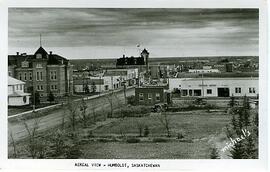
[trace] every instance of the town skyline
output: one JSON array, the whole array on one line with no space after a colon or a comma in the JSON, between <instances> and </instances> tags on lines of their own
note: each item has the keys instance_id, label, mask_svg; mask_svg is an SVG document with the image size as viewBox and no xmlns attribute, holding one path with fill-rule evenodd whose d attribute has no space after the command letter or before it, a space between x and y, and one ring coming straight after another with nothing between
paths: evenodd
<instances>
[{"instance_id":1,"label":"town skyline","mask_svg":"<svg viewBox=\"0 0 270 172\"><path fill-rule=\"evenodd\" d=\"M40 39L39 35L42 34L42 46L47 50L65 57L69 59L94 59L119 58L124 54L127 56L138 56L142 49L145 48L150 52L150 57L156 58L161 57L192 57L215 56L258 56L258 15L259 13L257 9L79 9L25 8L9 8L9 54L16 54L16 52L33 54L40 45Z\"/></svg>"}]
</instances>

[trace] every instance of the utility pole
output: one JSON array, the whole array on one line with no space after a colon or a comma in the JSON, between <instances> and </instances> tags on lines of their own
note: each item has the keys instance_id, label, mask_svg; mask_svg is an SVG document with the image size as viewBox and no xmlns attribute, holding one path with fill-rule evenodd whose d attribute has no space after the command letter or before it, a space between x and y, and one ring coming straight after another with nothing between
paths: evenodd
<instances>
[{"instance_id":1,"label":"utility pole","mask_svg":"<svg viewBox=\"0 0 270 172\"><path fill-rule=\"evenodd\" d=\"M101 74L99 77L100 84L99 82L99 97L101 93ZM104 85L104 84L103 83L103 85Z\"/></svg>"},{"instance_id":2,"label":"utility pole","mask_svg":"<svg viewBox=\"0 0 270 172\"><path fill-rule=\"evenodd\" d=\"M33 103L32 101L33 105L33 111L35 111L35 89L33 84Z\"/></svg>"},{"instance_id":3,"label":"utility pole","mask_svg":"<svg viewBox=\"0 0 270 172\"><path fill-rule=\"evenodd\" d=\"M126 82L125 81L123 82L124 86L124 102L126 105Z\"/></svg>"},{"instance_id":4,"label":"utility pole","mask_svg":"<svg viewBox=\"0 0 270 172\"><path fill-rule=\"evenodd\" d=\"M204 97L204 86L203 73L202 74L202 97Z\"/></svg>"}]
</instances>

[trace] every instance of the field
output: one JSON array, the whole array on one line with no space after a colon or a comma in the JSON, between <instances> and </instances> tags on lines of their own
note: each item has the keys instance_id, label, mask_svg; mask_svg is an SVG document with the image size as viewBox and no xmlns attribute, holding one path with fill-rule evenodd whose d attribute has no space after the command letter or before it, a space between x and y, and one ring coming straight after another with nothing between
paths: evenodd
<instances>
[{"instance_id":1,"label":"field","mask_svg":"<svg viewBox=\"0 0 270 172\"><path fill-rule=\"evenodd\" d=\"M76 143L77 147L81 152L77 158L96 159L178 159L210 159L210 148L215 147L210 140L211 140L221 134L223 129L230 120L230 116L222 112L213 112L211 113L205 110L192 110L194 111L182 112L167 113L171 133L171 137L167 137L167 133L165 127L160 121L161 115L157 113L152 113L149 115L142 117L136 117L114 118L105 120L85 128L80 124L77 129ZM20 158L30 158L27 152L25 152L25 147L27 144L27 139L17 144L17 149L20 150L21 154ZM67 158L65 154L62 154L57 156L44 156L47 158ZM127 140L133 138L140 141L137 143L128 143ZM55 132L47 132L45 138L51 138ZM144 133L145 127L149 128L149 133L146 137ZM72 144L73 141L66 137L66 144ZM12 148L10 144L9 150L12 155ZM139 129L141 125L142 131L141 137ZM180 133L181 138L178 137Z\"/></svg>"}]
</instances>

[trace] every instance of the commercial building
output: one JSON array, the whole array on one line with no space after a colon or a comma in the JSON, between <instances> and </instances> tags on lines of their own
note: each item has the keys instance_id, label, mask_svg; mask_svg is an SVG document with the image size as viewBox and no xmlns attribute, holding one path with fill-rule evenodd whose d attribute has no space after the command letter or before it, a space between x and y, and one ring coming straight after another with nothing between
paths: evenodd
<instances>
[{"instance_id":1,"label":"commercial building","mask_svg":"<svg viewBox=\"0 0 270 172\"><path fill-rule=\"evenodd\" d=\"M169 90L173 91L176 90L180 90L180 93L182 97L228 97L233 96L238 97L243 96L256 97L259 95L258 78L259 77L244 77L240 78L236 77L234 78L170 78L169 81Z\"/></svg>"},{"instance_id":2,"label":"commercial building","mask_svg":"<svg viewBox=\"0 0 270 172\"><path fill-rule=\"evenodd\" d=\"M28 105L29 103L30 94L24 92L25 82L23 82L17 79L13 78L9 76L8 79L8 106L19 106Z\"/></svg>"},{"instance_id":3,"label":"commercial building","mask_svg":"<svg viewBox=\"0 0 270 172\"><path fill-rule=\"evenodd\" d=\"M20 55L18 51L16 55L8 55L8 63L9 75L25 82L25 86L24 91L30 93L37 91L39 92L41 97L44 97L45 101L47 96L50 92L56 97L61 96L68 95L73 93L73 78L72 80L73 71L72 66L67 59L51 52L48 54L44 48L40 47L33 55L28 55L25 53L21 54Z\"/></svg>"}]
</instances>

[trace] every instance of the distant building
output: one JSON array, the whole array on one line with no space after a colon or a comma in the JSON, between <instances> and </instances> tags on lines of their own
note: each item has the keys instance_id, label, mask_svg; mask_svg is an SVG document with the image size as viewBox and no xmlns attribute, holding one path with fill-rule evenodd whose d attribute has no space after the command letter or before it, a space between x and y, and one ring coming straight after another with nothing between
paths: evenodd
<instances>
[{"instance_id":1,"label":"distant building","mask_svg":"<svg viewBox=\"0 0 270 172\"><path fill-rule=\"evenodd\" d=\"M145 49L141 52L141 56L140 57L136 57L130 56L132 57L126 57L124 54L122 58L117 59L116 65L117 67L128 66L140 66L145 65L147 69L148 65L149 52Z\"/></svg>"},{"instance_id":2,"label":"distant building","mask_svg":"<svg viewBox=\"0 0 270 172\"><path fill-rule=\"evenodd\" d=\"M74 93L73 92L73 77L72 79L73 71L72 66L67 59L51 52L49 54L41 47L32 55L27 55L26 53L20 54L17 51L17 55L8 55L8 63L9 75L25 82L25 92L31 93L34 91L38 91L41 97L45 97L51 92L56 96L62 96Z\"/></svg>"},{"instance_id":3,"label":"distant building","mask_svg":"<svg viewBox=\"0 0 270 172\"><path fill-rule=\"evenodd\" d=\"M236 96L234 97L243 96L256 97L259 95L258 78L259 77L251 77L253 78L247 77L245 77L240 78L170 78L169 81L169 90L173 91L176 90L180 90L182 98L183 97L225 97Z\"/></svg>"},{"instance_id":4,"label":"distant building","mask_svg":"<svg viewBox=\"0 0 270 172\"><path fill-rule=\"evenodd\" d=\"M89 92L102 92L111 90L115 90L119 89L123 87L122 83L124 82L123 78L120 76L102 76L100 77L96 77L82 78L78 78L74 79L74 92L77 93L84 93L86 92L85 88L88 87ZM95 91L93 90L94 88L95 90Z\"/></svg>"},{"instance_id":5,"label":"distant building","mask_svg":"<svg viewBox=\"0 0 270 172\"><path fill-rule=\"evenodd\" d=\"M170 94L164 91L164 87L160 86L146 86L144 87L139 87L135 88L135 98L136 104L141 105L153 105L159 103L168 103L171 101L170 98Z\"/></svg>"},{"instance_id":6,"label":"distant building","mask_svg":"<svg viewBox=\"0 0 270 172\"><path fill-rule=\"evenodd\" d=\"M218 73L221 72L217 69L189 69L188 72L191 73Z\"/></svg>"},{"instance_id":7,"label":"distant building","mask_svg":"<svg viewBox=\"0 0 270 172\"><path fill-rule=\"evenodd\" d=\"M227 63L226 62L225 67L226 72L233 72L233 63Z\"/></svg>"},{"instance_id":8,"label":"distant building","mask_svg":"<svg viewBox=\"0 0 270 172\"><path fill-rule=\"evenodd\" d=\"M103 70L104 76L120 76L121 80L121 81L125 81L126 82L128 86L130 86L134 85L138 83L139 74L139 70L136 68L129 68L125 69L109 69Z\"/></svg>"},{"instance_id":9,"label":"distant building","mask_svg":"<svg viewBox=\"0 0 270 172\"><path fill-rule=\"evenodd\" d=\"M24 92L25 82L23 82L17 79L13 78L9 76L8 79L8 106L19 106L28 105L29 103L30 94Z\"/></svg>"},{"instance_id":10,"label":"distant building","mask_svg":"<svg viewBox=\"0 0 270 172\"><path fill-rule=\"evenodd\" d=\"M158 65L152 65L149 67L150 75L151 79L160 79L161 73L160 66Z\"/></svg>"}]
</instances>

